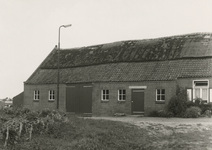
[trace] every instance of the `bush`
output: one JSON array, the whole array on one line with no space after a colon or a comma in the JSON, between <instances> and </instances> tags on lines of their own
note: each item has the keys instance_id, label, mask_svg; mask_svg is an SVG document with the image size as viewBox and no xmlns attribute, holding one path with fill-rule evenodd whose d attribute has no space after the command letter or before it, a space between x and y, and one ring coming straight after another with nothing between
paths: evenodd
<instances>
[{"instance_id":1,"label":"bush","mask_svg":"<svg viewBox=\"0 0 212 150\"><path fill-rule=\"evenodd\" d=\"M178 96L175 96L171 98L168 104L168 112L174 113L172 114L175 116L181 116L183 112L184 113L185 112L187 107L186 102L187 101L183 101L185 100L179 98Z\"/></svg>"},{"instance_id":2,"label":"bush","mask_svg":"<svg viewBox=\"0 0 212 150\"><path fill-rule=\"evenodd\" d=\"M158 111L154 110L155 111L151 111L149 114L149 117L159 117L159 115Z\"/></svg>"},{"instance_id":3,"label":"bush","mask_svg":"<svg viewBox=\"0 0 212 150\"><path fill-rule=\"evenodd\" d=\"M202 110L202 114L204 114L208 109L208 111L212 111L212 104L210 103L204 103L204 101L200 98L196 98L193 103L193 101L188 101L187 104L187 108L188 108L193 106L198 107Z\"/></svg>"},{"instance_id":4,"label":"bush","mask_svg":"<svg viewBox=\"0 0 212 150\"><path fill-rule=\"evenodd\" d=\"M40 112L38 111L30 111L27 109L22 109L24 110L18 109L13 109L9 108L4 110L3 111L2 115L5 116L5 114L7 115L5 119L1 117L0 121L0 127L1 125L0 132L0 137L5 141L6 145L13 145L19 141L24 141L27 139L31 139L32 133L35 134L46 134L50 135L54 137L60 137L61 135L59 131L60 128L68 122L68 118L65 115L65 113L57 112L59 111L44 110ZM7 143L6 136L6 135L10 135L8 137L8 141Z\"/></svg>"},{"instance_id":5,"label":"bush","mask_svg":"<svg viewBox=\"0 0 212 150\"><path fill-rule=\"evenodd\" d=\"M171 112L166 112L165 110L161 110L157 111L155 110L151 112L150 111L149 117L174 117L174 114Z\"/></svg>"},{"instance_id":6,"label":"bush","mask_svg":"<svg viewBox=\"0 0 212 150\"><path fill-rule=\"evenodd\" d=\"M178 88L177 91L178 92L176 96L173 96L170 100L168 104L168 112L172 113L174 116L181 117L183 115L187 108L187 104L188 102L187 98L187 94L186 90Z\"/></svg>"},{"instance_id":7,"label":"bush","mask_svg":"<svg viewBox=\"0 0 212 150\"><path fill-rule=\"evenodd\" d=\"M201 114L201 109L198 107L193 106L188 108L187 108L185 113L184 116L184 117L189 118L198 118Z\"/></svg>"}]
</instances>

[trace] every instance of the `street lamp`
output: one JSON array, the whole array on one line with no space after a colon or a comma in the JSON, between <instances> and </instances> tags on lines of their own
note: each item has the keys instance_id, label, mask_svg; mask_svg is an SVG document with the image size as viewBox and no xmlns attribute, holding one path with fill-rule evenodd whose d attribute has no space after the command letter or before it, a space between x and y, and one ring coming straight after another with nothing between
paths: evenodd
<instances>
[{"instance_id":1,"label":"street lamp","mask_svg":"<svg viewBox=\"0 0 212 150\"><path fill-rule=\"evenodd\" d=\"M57 109L59 109L59 89L60 75L60 64L59 66L60 62L60 30L62 27L66 28L72 26L71 24L66 24L68 25L62 25L59 27L58 42L58 49L57 54L58 52L57 68Z\"/></svg>"}]
</instances>

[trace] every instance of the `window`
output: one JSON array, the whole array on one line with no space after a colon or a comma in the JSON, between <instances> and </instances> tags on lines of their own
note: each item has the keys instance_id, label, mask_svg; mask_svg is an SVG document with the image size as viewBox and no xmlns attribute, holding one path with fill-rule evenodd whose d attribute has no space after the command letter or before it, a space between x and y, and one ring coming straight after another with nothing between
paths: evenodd
<instances>
[{"instance_id":1,"label":"window","mask_svg":"<svg viewBox=\"0 0 212 150\"><path fill-rule=\"evenodd\" d=\"M196 98L200 98L206 102L208 102L209 88L209 86L208 81L204 80L202 81L193 81L193 96L194 100Z\"/></svg>"},{"instance_id":2,"label":"window","mask_svg":"<svg viewBox=\"0 0 212 150\"><path fill-rule=\"evenodd\" d=\"M102 100L104 101L108 101L109 99L109 90L108 89L104 89L103 91L102 89Z\"/></svg>"},{"instance_id":3,"label":"window","mask_svg":"<svg viewBox=\"0 0 212 150\"><path fill-rule=\"evenodd\" d=\"M187 89L187 96L189 101L193 100L192 99L192 89Z\"/></svg>"},{"instance_id":4,"label":"window","mask_svg":"<svg viewBox=\"0 0 212 150\"><path fill-rule=\"evenodd\" d=\"M125 101L126 99L126 90L125 89L122 89L118 90L118 100L121 101Z\"/></svg>"},{"instance_id":5,"label":"window","mask_svg":"<svg viewBox=\"0 0 212 150\"><path fill-rule=\"evenodd\" d=\"M157 89L156 92L156 101L165 101L165 89Z\"/></svg>"},{"instance_id":6,"label":"window","mask_svg":"<svg viewBox=\"0 0 212 150\"><path fill-rule=\"evenodd\" d=\"M49 90L49 100L54 100L55 98L55 91L53 90Z\"/></svg>"},{"instance_id":7,"label":"window","mask_svg":"<svg viewBox=\"0 0 212 150\"><path fill-rule=\"evenodd\" d=\"M34 100L39 100L40 96L39 93L40 95L39 90L34 90Z\"/></svg>"}]
</instances>

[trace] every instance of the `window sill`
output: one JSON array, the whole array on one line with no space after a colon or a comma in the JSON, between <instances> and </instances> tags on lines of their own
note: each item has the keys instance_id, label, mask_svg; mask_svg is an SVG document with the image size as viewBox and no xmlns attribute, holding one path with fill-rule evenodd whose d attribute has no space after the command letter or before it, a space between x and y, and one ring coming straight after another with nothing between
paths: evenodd
<instances>
[{"instance_id":1,"label":"window sill","mask_svg":"<svg viewBox=\"0 0 212 150\"><path fill-rule=\"evenodd\" d=\"M39 102L39 100L33 100L33 102Z\"/></svg>"},{"instance_id":2,"label":"window sill","mask_svg":"<svg viewBox=\"0 0 212 150\"><path fill-rule=\"evenodd\" d=\"M127 102L124 100L118 100L117 104L118 103L121 104Z\"/></svg>"},{"instance_id":3,"label":"window sill","mask_svg":"<svg viewBox=\"0 0 212 150\"><path fill-rule=\"evenodd\" d=\"M155 104L165 104L165 101L155 101Z\"/></svg>"},{"instance_id":4,"label":"window sill","mask_svg":"<svg viewBox=\"0 0 212 150\"><path fill-rule=\"evenodd\" d=\"M101 103L108 103L110 101L108 100L101 100Z\"/></svg>"},{"instance_id":5,"label":"window sill","mask_svg":"<svg viewBox=\"0 0 212 150\"><path fill-rule=\"evenodd\" d=\"M54 102L54 100L48 100L48 102Z\"/></svg>"}]
</instances>

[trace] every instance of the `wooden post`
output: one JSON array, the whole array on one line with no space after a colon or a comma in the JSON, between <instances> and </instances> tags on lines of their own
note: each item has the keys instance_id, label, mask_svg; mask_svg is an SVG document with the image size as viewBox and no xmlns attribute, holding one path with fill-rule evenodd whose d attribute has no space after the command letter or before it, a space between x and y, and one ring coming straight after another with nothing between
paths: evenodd
<instances>
[{"instance_id":1,"label":"wooden post","mask_svg":"<svg viewBox=\"0 0 212 150\"><path fill-rule=\"evenodd\" d=\"M7 144L9 137L9 127L7 127L6 136L4 147L8 146L7 145Z\"/></svg>"}]
</instances>

